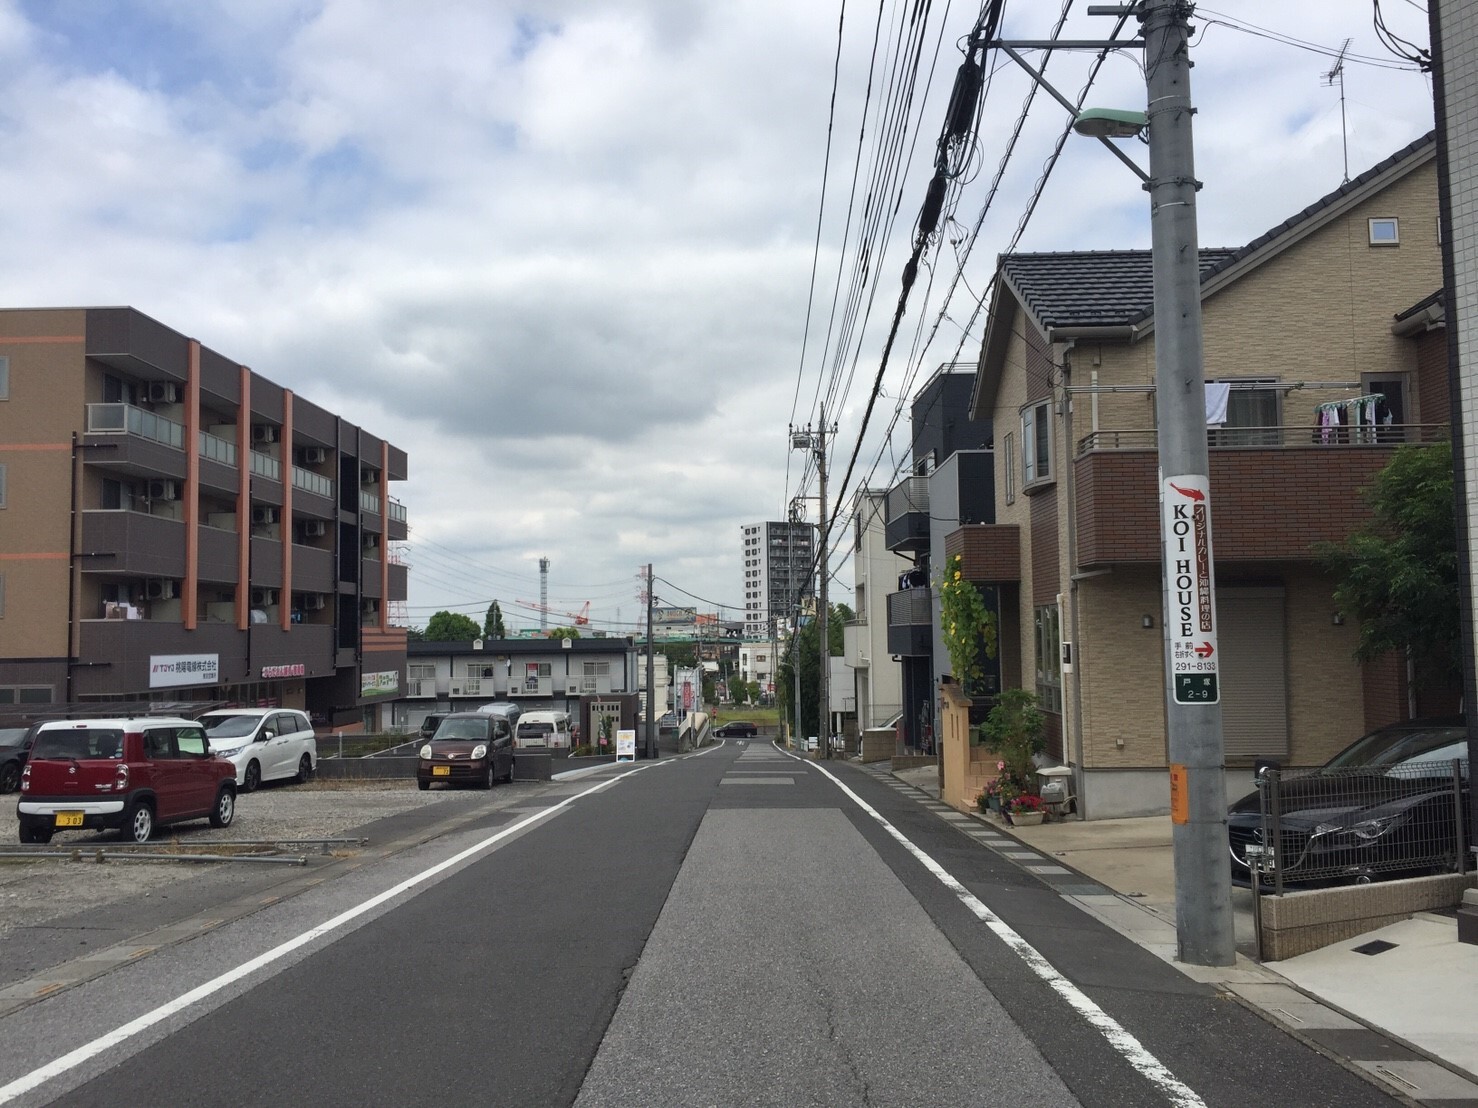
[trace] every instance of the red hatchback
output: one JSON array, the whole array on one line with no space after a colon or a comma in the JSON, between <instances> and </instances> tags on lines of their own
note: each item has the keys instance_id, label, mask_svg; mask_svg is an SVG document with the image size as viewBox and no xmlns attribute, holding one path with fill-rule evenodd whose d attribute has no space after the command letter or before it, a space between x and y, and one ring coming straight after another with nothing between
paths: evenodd
<instances>
[{"instance_id":1,"label":"red hatchback","mask_svg":"<svg viewBox=\"0 0 1478 1108\"><path fill-rule=\"evenodd\" d=\"M115 829L125 841L146 842L157 826L196 819L208 819L213 827L226 827L235 816L236 768L230 761L212 754L202 725L182 718L144 717L137 718L52 721L40 725L22 779L17 811L21 843L48 843L57 829Z\"/></svg>"}]
</instances>

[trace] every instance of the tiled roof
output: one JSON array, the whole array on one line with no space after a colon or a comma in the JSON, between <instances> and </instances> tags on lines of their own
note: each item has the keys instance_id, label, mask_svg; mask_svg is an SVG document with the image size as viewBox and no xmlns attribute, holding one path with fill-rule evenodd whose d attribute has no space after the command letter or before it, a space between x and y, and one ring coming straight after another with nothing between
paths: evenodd
<instances>
[{"instance_id":1,"label":"tiled roof","mask_svg":"<svg viewBox=\"0 0 1478 1108\"><path fill-rule=\"evenodd\" d=\"M1001 270L1021 300L1044 327L1133 325L1148 319L1153 315L1153 286L1150 251L1095 251L1005 255ZM1200 251L1202 283L1267 245L1435 142L1434 133L1430 132L1240 248L1204 248Z\"/></svg>"},{"instance_id":2,"label":"tiled roof","mask_svg":"<svg viewBox=\"0 0 1478 1108\"><path fill-rule=\"evenodd\" d=\"M1152 309L1153 287L1151 252L1144 250L1015 254L1003 258L1002 271L1025 305L1043 327L1127 325L1146 317ZM1236 252L1232 249L1201 249L1202 276Z\"/></svg>"}]
</instances>

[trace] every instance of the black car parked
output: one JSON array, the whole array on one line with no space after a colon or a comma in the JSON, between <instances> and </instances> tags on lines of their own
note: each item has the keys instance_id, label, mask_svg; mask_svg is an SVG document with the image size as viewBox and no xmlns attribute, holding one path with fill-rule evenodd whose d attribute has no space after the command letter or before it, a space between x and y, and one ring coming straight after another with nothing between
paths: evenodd
<instances>
[{"instance_id":1,"label":"black car parked","mask_svg":"<svg viewBox=\"0 0 1478 1108\"><path fill-rule=\"evenodd\" d=\"M19 786L22 772L30 750L33 739L30 727L0 727L0 794L15 792Z\"/></svg>"},{"instance_id":2,"label":"black car parked","mask_svg":"<svg viewBox=\"0 0 1478 1108\"><path fill-rule=\"evenodd\" d=\"M489 789L499 780L513 781L514 763L513 730L506 718L475 711L450 713L444 716L435 733L418 751L417 781L420 790L428 790L433 783L451 784L470 784Z\"/></svg>"},{"instance_id":3,"label":"black car parked","mask_svg":"<svg viewBox=\"0 0 1478 1108\"><path fill-rule=\"evenodd\" d=\"M1467 766L1467 728L1461 719L1413 720L1384 727L1361 738L1314 771L1280 776L1277 796L1278 828L1276 845L1262 816L1259 792L1250 793L1229 807L1228 828L1233 881L1250 884L1249 857L1265 857L1272 850L1285 883L1359 880L1451 869L1457 861L1452 762L1461 760L1462 826L1470 826L1471 779Z\"/></svg>"}]
</instances>

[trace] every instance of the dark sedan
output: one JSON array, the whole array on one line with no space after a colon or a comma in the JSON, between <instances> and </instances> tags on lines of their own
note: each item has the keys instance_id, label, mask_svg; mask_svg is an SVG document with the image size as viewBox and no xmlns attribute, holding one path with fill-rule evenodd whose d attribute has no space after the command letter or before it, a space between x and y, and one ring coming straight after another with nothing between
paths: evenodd
<instances>
[{"instance_id":1,"label":"dark sedan","mask_svg":"<svg viewBox=\"0 0 1478 1108\"><path fill-rule=\"evenodd\" d=\"M1471 801L1471 785L1466 765L1467 729L1460 719L1410 721L1382 728L1366 735L1311 773L1289 775L1277 782L1278 842L1272 844L1271 817L1264 823L1258 791L1247 795L1229 807L1228 826L1233 880L1240 884L1250 883L1249 857L1263 860L1259 871L1268 875L1273 855L1286 883L1357 880L1452 869L1457 859L1452 762L1462 760L1461 790L1466 828Z\"/></svg>"},{"instance_id":2,"label":"dark sedan","mask_svg":"<svg viewBox=\"0 0 1478 1108\"><path fill-rule=\"evenodd\" d=\"M758 730L754 723L746 721L732 721L714 729L713 734L718 737L757 737Z\"/></svg>"},{"instance_id":3,"label":"dark sedan","mask_svg":"<svg viewBox=\"0 0 1478 1108\"><path fill-rule=\"evenodd\" d=\"M432 737L419 750L417 773L418 788L426 791L433 783L468 784L490 789L498 779L513 780L514 757L512 729L507 719L480 712L462 712L445 715Z\"/></svg>"}]
</instances>

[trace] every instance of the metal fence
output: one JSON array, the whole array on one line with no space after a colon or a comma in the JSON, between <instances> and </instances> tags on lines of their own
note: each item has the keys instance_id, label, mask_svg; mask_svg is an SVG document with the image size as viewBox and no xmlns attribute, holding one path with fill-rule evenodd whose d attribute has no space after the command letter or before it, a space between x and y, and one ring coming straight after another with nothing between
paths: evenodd
<instances>
[{"instance_id":1,"label":"metal fence","mask_svg":"<svg viewBox=\"0 0 1478 1108\"><path fill-rule=\"evenodd\" d=\"M1462 871L1468 863L1466 837L1472 792L1465 759L1414 762L1377 768L1284 772L1269 767L1258 775L1258 810L1233 811L1229 818L1229 841L1234 871L1244 870L1254 887L1282 895L1285 885L1302 885Z\"/></svg>"}]
</instances>

